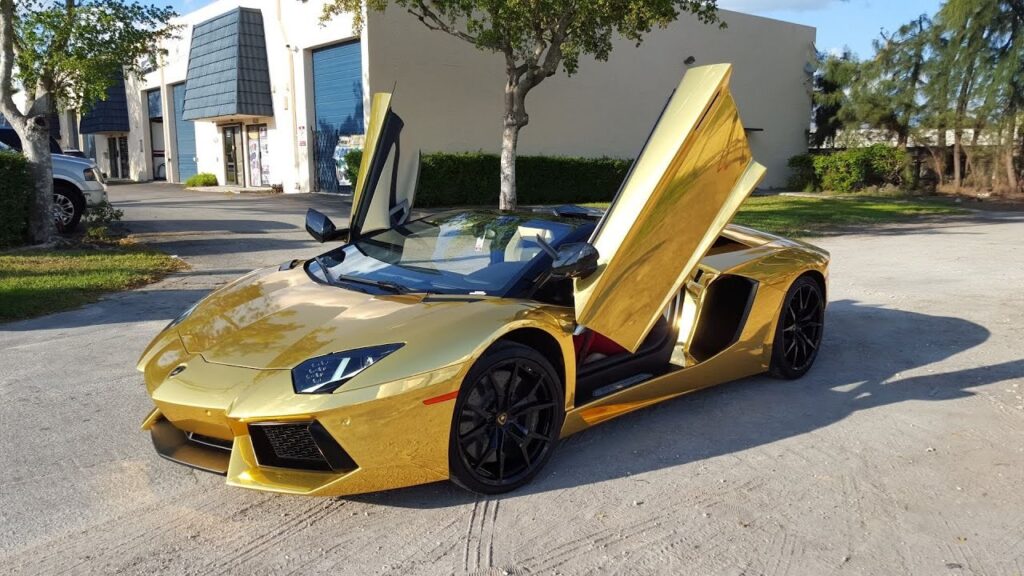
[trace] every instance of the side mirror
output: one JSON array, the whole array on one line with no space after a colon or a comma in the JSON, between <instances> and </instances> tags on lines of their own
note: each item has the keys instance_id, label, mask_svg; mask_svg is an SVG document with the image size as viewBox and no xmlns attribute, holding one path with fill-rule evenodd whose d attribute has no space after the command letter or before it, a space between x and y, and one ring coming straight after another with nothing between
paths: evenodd
<instances>
[{"instance_id":1,"label":"side mirror","mask_svg":"<svg viewBox=\"0 0 1024 576\"><path fill-rule=\"evenodd\" d=\"M322 243L346 236L348 235L348 229L338 230L330 218L316 210L312 209L308 209L305 220L305 227L307 232L316 240Z\"/></svg>"},{"instance_id":2,"label":"side mirror","mask_svg":"<svg viewBox=\"0 0 1024 576\"><path fill-rule=\"evenodd\" d=\"M599 254L594 246L585 242L562 245L557 251L557 255L552 262L551 277L559 279L584 278L592 274L597 270Z\"/></svg>"}]
</instances>

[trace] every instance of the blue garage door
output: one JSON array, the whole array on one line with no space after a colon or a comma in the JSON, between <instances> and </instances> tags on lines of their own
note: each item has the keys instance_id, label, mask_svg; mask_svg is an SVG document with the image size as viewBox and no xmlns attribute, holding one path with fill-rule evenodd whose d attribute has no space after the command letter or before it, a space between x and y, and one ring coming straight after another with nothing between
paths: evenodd
<instances>
[{"instance_id":1,"label":"blue garage door","mask_svg":"<svg viewBox=\"0 0 1024 576\"><path fill-rule=\"evenodd\" d=\"M364 133L363 108L363 89L360 42L356 41L315 50L312 55L314 90L315 125L313 129L313 141L317 188L324 192L339 192L343 190L343 156L348 149L343 137Z\"/></svg>"},{"instance_id":2,"label":"blue garage door","mask_svg":"<svg viewBox=\"0 0 1024 576\"><path fill-rule=\"evenodd\" d=\"M183 120L182 113L184 109L185 89L185 82L172 86L173 94L173 115L175 126L175 138L176 150L175 159L179 183L198 173L196 157L197 153L194 122Z\"/></svg>"}]
</instances>

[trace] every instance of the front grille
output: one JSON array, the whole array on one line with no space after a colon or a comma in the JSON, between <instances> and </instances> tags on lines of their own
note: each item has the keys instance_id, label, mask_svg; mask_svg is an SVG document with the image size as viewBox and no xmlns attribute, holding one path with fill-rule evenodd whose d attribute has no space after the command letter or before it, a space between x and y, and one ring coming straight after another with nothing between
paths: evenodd
<instances>
[{"instance_id":1,"label":"front grille","mask_svg":"<svg viewBox=\"0 0 1024 576\"><path fill-rule=\"evenodd\" d=\"M348 471L357 468L355 463L319 422L310 423L250 424L249 430L256 457L260 465L310 470L337 471Z\"/></svg>"}]
</instances>

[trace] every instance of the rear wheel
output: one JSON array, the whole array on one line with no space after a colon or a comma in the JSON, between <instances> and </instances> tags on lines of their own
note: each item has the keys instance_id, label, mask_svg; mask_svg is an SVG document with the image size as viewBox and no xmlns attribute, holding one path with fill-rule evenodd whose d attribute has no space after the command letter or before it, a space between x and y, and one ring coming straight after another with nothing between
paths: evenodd
<instances>
[{"instance_id":1,"label":"rear wheel","mask_svg":"<svg viewBox=\"0 0 1024 576\"><path fill-rule=\"evenodd\" d=\"M535 349L516 343L504 342L498 344L477 362L466 377L456 403L450 438L449 456L451 477L454 482L472 491L485 494L497 494L513 490L529 482L540 470L551 456L559 436L564 414L561 387L557 374L549 361Z\"/></svg>"},{"instance_id":2,"label":"rear wheel","mask_svg":"<svg viewBox=\"0 0 1024 576\"><path fill-rule=\"evenodd\" d=\"M814 363L821 343L823 334L825 301L823 293L818 283L808 276L802 276L792 283L783 302L782 314L777 324L773 347L770 371L774 376L787 379L795 379L804 375Z\"/></svg>"},{"instance_id":3,"label":"rear wheel","mask_svg":"<svg viewBox=\"0 0 1024 576\"><path fill-rule=\"evenodd\" d=\"M53 216L58 233L72 233L77 227L85 211L85 202L80 192L65 184L55 183L53 195Z\"/></svg>"}]
</instances>

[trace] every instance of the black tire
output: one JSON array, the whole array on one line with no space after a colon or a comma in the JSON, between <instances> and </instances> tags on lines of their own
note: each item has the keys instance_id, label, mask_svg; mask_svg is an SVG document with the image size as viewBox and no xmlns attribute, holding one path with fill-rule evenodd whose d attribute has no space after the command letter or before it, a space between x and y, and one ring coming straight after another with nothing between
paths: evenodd
<instances>
[{"instance_id":1,"label":"black tire","mask_svg":"<svg viewBox=\"0 0 1024 576\"><path fill-rule=\"evenodd\" d=\"M467 374L457 399L452 423L449 446L450 477L457 484L471 491L483 494L498 494L514 490L530 482L549 460L559 438L564 416L564 397L559 377L549 361L534 348L511 342L500 342L479 359Z\"/></svg>"},{"instance_id":2,"label":"black tire","mask_svg":"<svg viewBox=\"0 0 1024 576\"><path fill-rule=\"evenodd\" d=\"M778 378L789 379L800 378L810 370L817 356L823 336L825 300L824 294L818 282L808 276L801 276L791 285L783 301L782 312L776 327L770 369L770 373Z\"/></svg>"},{"instance_id":3,"label":"black tire","mask_svg":"<svg viewBox=\"0 0 1024 576\"><path fill-rule=\"evenodd\" d=\"M59 233L68 234L74 231L77 227L85 211L85 201L80 191L69 185L55 182L53 195L55 224Z\"/></svg>"}]
</instances>

